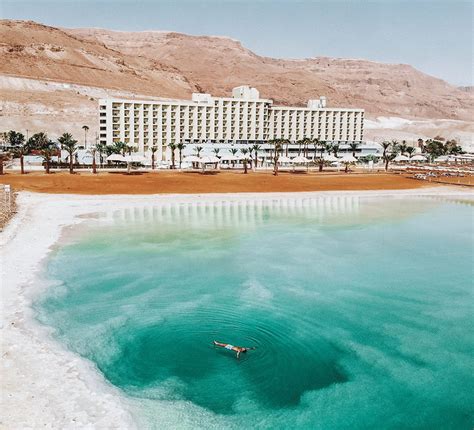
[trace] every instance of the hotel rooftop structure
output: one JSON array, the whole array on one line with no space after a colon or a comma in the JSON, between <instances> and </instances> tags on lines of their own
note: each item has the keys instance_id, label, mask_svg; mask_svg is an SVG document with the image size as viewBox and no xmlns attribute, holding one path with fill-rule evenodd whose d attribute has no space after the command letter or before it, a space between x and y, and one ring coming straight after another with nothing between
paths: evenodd
<instances>
[{"instance_id":1,"label":"hotel rooftop structure","mask_svg":"<svg viewBox=\"0 0 474 430\"><path fill-rule=\"evenodd\" d=\"M309 100L306 107L274 106L271 99L261 99L257 89L246 86L233 88L232 97L213 97L209 94L193 93L191 100L145 100L103 99L99 100L99 119L100 125L99 142L108 145L121 141L135 148L141 153L147 153L152 146L158 147L157 159L170 160L169 145L181 143L207 146L212 145L224 148L234 145L261 144L265 147L266 142L273 139L287 139L294 143L305 138L334 142L344 145L354 142L362 143L363 137L364 109L328 108L325 96L315 100Z\"/></svg>"}]
</instances>

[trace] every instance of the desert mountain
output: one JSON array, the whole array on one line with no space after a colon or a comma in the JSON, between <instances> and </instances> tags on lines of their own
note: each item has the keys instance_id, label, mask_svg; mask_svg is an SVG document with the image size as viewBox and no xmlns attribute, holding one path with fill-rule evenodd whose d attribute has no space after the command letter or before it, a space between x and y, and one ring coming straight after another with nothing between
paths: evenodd
<instances>
[{"instance_id":1,"label":"desert mountain","mask_svg":"<svg viewBox=\"0 0 474 430\"><path fill-rule=\"evenodd\" d=\"M273 99L276 104L304 105L308 99L326 95L331 106L361 107L366 109L369 120L382 116L402 118L412 123L431 121L458 125L463 134L474 115L474 102L472 92L425 74L408 65L379 63L363 60L336 59L323 57L299 60L278 59L259 56L242 46L240 42L224 37L194 36L176 33L154 31L138 32L122 32L99 29L68 29L51 27L29 21L1 20L0 25L0 86L2 105L0 128L30 128L35 131L39 127L55 132L71 123L74 129L85 123L93 130L96 125L97 98L108 96L130 97L137 95L144 97L189 98L192 92L200 91L219 96L228 95L233 86L245 84L257 87L263 97Z\"/></svg>"}]
</instances>

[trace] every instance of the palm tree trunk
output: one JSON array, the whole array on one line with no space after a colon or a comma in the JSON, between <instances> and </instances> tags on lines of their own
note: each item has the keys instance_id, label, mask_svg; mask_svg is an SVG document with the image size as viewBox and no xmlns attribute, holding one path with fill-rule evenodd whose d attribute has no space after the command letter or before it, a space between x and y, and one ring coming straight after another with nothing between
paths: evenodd
<instances>
[{"instance_id":1,"label":"palm tree trunk","mask_svg":"<svg viewBox=\"0 0 474 430\"><path fill-rule=\"evenodd\" d=\"M4 163L3 159L0 159L0 175L3 175L4 173Z\"/></svg>"},{"instance_id":2,"label":"palm tree trunk","mask_svg":"<svg viewBox=\"0 0 474 430\"><path fill-rule=\"evenodd\" d=\"M46 160L45 165L46 170L46 174L49 174L50 173L50 169L49 160Z\"/></svg>"},{"instance_id":3,"label":"palm tree trunk","mask_svg":"<svg viewBox=\"0 0 474 430\"><path fill-rule=\"evenodd\" d=\"M248 173L247 168L247 161L245 158L244 163L244 174L247 174Z\"/></svg>"},{"instance_id":4,"label":"palm tree trunk","mask_svg":"<svg viewBox=\"0 0 474 430\"><path fill-rule=\"evenodd\" d=\"M69 171L71 175L73 172L73 155L71 152L69 155Z\"/></svg>"},{"instance_id":5,"label":"palm tree trunk","mask_svg":"<svg viewBox=\"0 0 474 430\"><path fill-rule=\"evenodd\" d=\"M93 151L92 169L93 174L96 174L97 173L96 162L96 153L97 152Z\"/></svg>"},{"instance_id":6,"label":"palm tree trunk","mask_svg":"<svg viewBox=\"0 0 474 430\"><path fill-rule=\"evenodd\" d=\"M155 168L155 155L153 151L152 153L152 170L156 169Z\"/></svg>"},{"instance_id":7,"label":"palm tree trunk","mask_svg":"<svg viewBox=\"0 0 474 430\"><path fill-rule=\"evenodd\" d=\"M24 156L22 153L20 156L20 160L21 174L24 174L25 173L24 168Z\"/></svg>"},{"instance_id":8,"label":"palm tree trunk","mask_svg":"<svg viewBox=\"0 0 474 430\"><path fill-rule=\"evenodd\" d=\"M182 151L180 148L179 153L179 168L181 171L182 161Z\"/></svg>"}]
</instances>

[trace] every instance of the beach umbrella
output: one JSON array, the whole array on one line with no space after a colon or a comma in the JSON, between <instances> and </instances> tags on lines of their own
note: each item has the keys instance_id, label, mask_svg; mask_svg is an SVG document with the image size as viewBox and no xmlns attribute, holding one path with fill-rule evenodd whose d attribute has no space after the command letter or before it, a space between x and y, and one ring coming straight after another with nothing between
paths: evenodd
<instances>
[{"instance_id":1,"label":"beach umbrella","mask_svg":"<svg viewBox=\"0 0 474 430\"><path fill-rule=\"evenodd\" d=\"M124 157L124 161L128 163L145 163L147 162L146 158L140 155L128 155Z\"/></svg>"},{"instance_id":2,"label":"beach umbrella","mask_svg":"<svg viewBox=\"0 0 474 430\"><path fill-rule=\"evenodd\" d=\"M396 162L408 161L411 159L408 157L403 155L399 155L395 157L394 160Z\"/></svg>"},{"instance_id":3,"label":"beach umbrella","mask_svg":"<svg viewBox=\"0 0 474 430\"><path fill-rule=\"evenodd\" d=\"M221 157L221 161L238 161L239 159L239 158L233 155L225 155Z\"/></svg>"},{"instance_id":4,"label":"beach umbrella","mask_svg":"<svg viewBox=\"0 0 474 430\"><path fill-rule=\"evenodd\" d=\"M201 162L201 159L198 157L194 155L192 155L184 157L182 161L188 163L197 163Z\"/></svg>"},{"instance_id":5,"label":"beach umbrella","mask_svg":"<svg viewBox=\"0 0 474 430\"><path fill-rule=\"evenodd\" d=\"M310 161L309 159L303 156L296 156L290 161L293 163L298 164L309 163Z\"/></svg>"},{"instance_id":6,"label":"beach umbrella","mask_svg":"<svg viewBox=\"0 0 474 430\"><path fill-rule=\"evenodd\" d=\"M220 161L220 159L218 157L214 156L210 155L212 156L205 156L201 157L199 162L203 163L201 164L215 163L219 163Z\"/></svg>"},{"instance_id":7,"label":"beach umbrella","mask_svg":"<svg viewBox=\"0 0 474 430\"><path fill-rule=\"evenodd\" d=\"M329 162L337 162L341 161L340 159L331 154L325 154L324 156L323 154L323 159Z\"/></svg>"},{"instance_id":8,"label":"beach umbrella","mask_svg":"<svg viewBox=\"0 0 474 430\"><path fill-rule=\"evenodd\" d=\"M347 162L352 163L357 162L357 159L351 154L347 154L339 161L343 162Z\"/></svg>"},{"instance_id":9,"label":"beach umbrella","mask_svg":"<svg viewBox=\"0 0 474 430\"><path fill-rule=\"evenodd\" d=\"M125 158L123 155L119 154L111 154L105 159L108 161L122 162L126 162Z\"/></svg>"},{"instance_id":10,"label":"beach umbrella","mask_svg":"<svg viewBox=\"0 0 474 430\"><path fill-rule=\"evenodd\" d=\"M279 157L278 162L281 163L290 163L293 161L288 157L284 156L280 156L282 157Z\"/></svg>"},{"instance_id":11,"label":"beach umbrella","mask_svg":"<svg viewBox=\"0 0 474 430\"><path fill-rule=\"evenodd\" d=\"M411 157L410 161L426 161L426 157L420 154L416 155L412 157Z\"/></svg>"}]
</instances>

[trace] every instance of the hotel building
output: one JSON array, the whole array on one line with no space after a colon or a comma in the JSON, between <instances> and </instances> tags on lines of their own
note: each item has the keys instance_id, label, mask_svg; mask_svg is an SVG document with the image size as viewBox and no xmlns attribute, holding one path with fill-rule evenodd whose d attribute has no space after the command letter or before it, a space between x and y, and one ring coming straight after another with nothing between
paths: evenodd
<instances>
[{"instance_id":1,"label":"hotel building","mask_svg":"<svg viewBox=\"0 0 474 430\"><path fill-rule=\"evenodd\" d=\"M137 149L139 153L147 153L152 146L158 147L157 159L170 160L169 145L181 143L188 145L216 146L220 148L228 148L232 145L250 144L259 143L265 151L267 141L280 138L289 140L296 147L296 142L305 138L334 142L342 145L354 142L363 143L364 109L328 108L325 97L308 101L307 107L274 106L271 99L261 99L258 90L245 86L233 88L232 97L213 97L209 94L193 93L191 100L153 100L99 99L99 119L100 125L99 142L108 145L121 141Z\"/></svg>"}]
</instances>

